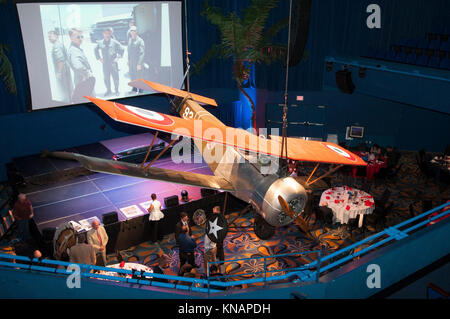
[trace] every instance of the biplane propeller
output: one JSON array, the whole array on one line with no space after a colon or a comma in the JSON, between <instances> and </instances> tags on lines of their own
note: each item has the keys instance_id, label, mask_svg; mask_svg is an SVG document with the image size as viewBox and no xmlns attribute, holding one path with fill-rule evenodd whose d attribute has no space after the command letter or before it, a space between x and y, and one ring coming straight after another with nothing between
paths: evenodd
<instances>
[{"instance_id":1,"label":"biplane propeller","mask_svg":"<svg viewBox=\"0 0 450 319\"><path fill-rule=\"evenodd\" d=\"M165 93L171 100L171 109L178 113L179 117L91 97L86 97L114 120L155 130L169 133L177 137L182 136L192 139L214 175L208 175L151 167L155 160L179 139L175 138L151 163L146 163L147 157L153 145L154 137L145 159L141 165L97 158L66 152L48 152L52 156L79 161L84 167L92 171L158 180L230 192L251 205L258 215L255 219L255 233L267 238L273 234L275 227L286 225L294 221L305 235L311 238L307 224L300 215L304 209L309 196L305 190L344 165L367 165L364 161L356 155L338 145L328 142L312 141L287 137L287 158L292 160L318 163L308 178L282 176L277 168L281 147L281 137L275 136L263 137L244 130L227 126L199 104L217 106L216 100L153 82L140 79L128 83L133 87L156 93ZM326 174L311 180L320 163L334 164Z\"/></svg>"}]
</instances>

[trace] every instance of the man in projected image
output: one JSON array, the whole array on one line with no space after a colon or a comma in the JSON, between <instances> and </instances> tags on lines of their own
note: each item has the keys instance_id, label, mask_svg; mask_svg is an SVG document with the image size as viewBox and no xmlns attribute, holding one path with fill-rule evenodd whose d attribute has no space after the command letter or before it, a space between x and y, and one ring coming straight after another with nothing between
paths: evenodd
<instances>
[{"instance_id":1,"label":"man in projected image","mask_svg":"<svg viewBox=\"0 0 450 319\"><path fill-rule=\"evenodd\" d=\"M71 44L68 50L68 54L69 62L74 74L74 84L75 86L72 99L76 103L84 102L86 100L82 96L89 95L95 95L93 91L94 91L95 79L93 76L91 67L88 60L81 47L83 39L82 31L75 28L69 30L70 41L71 39Z\"/></svg>"},{"instance_id":2,"label":"man in projected image","mask_svg":"<svg viewBox=\"0 0 450 319\"><path fill-rule=\"evenodd\" d=\"M70 68L67 57L67 52L63 44L59 40L59 35L56 30L52 30L48 32L48 39L52 44L52 48L51 53L54 66L55 75L56 77L57 89L63 101L70 103L72 98L72 81L70 72Z\"/></svg>"},{"instance_id":3,"label":"man in projected image","mask_svg":"<svg viewBox=\"0 0 450 319\"><path fill-rule=\"evenodd\" d=\"M138 35L138 31L136 26L131 26L129 32L130 30L130 37L128 41L128 60L130 80L135 80L142 77L143 62L144 58L145 46L144 41ZM140 89L133 88L130 93L137 92L144 92Z\"/></svg>"},{"instance_id":4,"label":"man in projected image","mask_svg":"<svg viewBox=\"0 0 450 319\"><path fill-rule=\"evenodd\" d=\"M95 55L97 59L103 64L103 70L104 82L106 87L106 91L105 96L112 95L111 88L111 77L113 78L115 89L115 95L119 97L119 83L118 62L119 58L123 57L124 50L118 41L112 38L113 31L112 28L106 28L103 32L103 40L98 41L97 45L95 48Z\"/></svg>"}]
</instances>

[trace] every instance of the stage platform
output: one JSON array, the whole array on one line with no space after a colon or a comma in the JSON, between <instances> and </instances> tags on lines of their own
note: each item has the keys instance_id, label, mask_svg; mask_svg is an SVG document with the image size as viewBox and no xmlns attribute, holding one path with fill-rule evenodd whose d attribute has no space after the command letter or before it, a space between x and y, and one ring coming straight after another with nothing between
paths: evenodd
<instances>
[{"instance_id":1,"label":"stage platform","mask_svg":"<svg viewBox=\"0 0 450 319\"><path fill-rule=\"evenodd\" d=\"M103 214L114 211L118 213L119 222L146 214L145 205L141 205L151 200L150 195L154 192L164 206L164 197L177 195L181 198L180 194L183 189L188 191L190 201L201 199L200 188L159 181L99 173L93 173L80 176L45 185L33 185L20 190L26 193L34 208L34 219L40 231L48 227L56 227L65 222L84 220L96 216L101 222ZM113 155L124 150L149 145L153 136L150 132L83 146L67 150L87 155L111 159ZM36 163L36 155L15 160L21 173L28 178L74 168L81 165L77 162L48 158L42 158ZM213 175L206 163L174 163L171 159L169 149L167 156L156 161L152 166L170 169ZM124 211L128 207L128 215ZM185 157L186 161L192 157Z\"/></svg>"}]
</instances>

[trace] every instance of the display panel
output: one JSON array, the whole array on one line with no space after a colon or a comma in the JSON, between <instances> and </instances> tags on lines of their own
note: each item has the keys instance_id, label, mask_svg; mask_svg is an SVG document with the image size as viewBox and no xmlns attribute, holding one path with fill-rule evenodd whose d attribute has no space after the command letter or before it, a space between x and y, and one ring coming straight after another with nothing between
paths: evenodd
<instances>
[{"instance_id":1,"label":"display panel","mask_svg":"<svg viewBox=\"0 0 450 319\"><path fill-rule=\"evenodd\" d=\"M363 138L364 134L364 127L358 126L351 126L349 135L350 137L359 138Z\"/></svg>"},{"instance_id":2,"label":"display panel","mask_svg":"<svg viewBox=\"0 0 450 319\"><path fill-rule=\"evenodd\" d=\"M31 110L83 103L87 101L83 96L93 96L105 99L113 99L138 95L145 93L127 85L131 80L142 78L178 88L183 86L182 32L181 25L181 1L151 1L145 2L33 3L18 3L17 7L25 50L31 95Z\"/></svg>"}]
</instances>

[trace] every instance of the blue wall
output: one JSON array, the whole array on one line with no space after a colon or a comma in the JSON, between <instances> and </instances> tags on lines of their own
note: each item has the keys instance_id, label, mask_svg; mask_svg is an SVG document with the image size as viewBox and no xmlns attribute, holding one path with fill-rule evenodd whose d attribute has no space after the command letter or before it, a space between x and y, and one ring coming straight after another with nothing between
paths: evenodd
<instances>
[{"instance_id":1,"label":"blue wall","mask_svg":"<svg viewBox=\"0 0 450 319\"><path fill-rule=\"evenodd\" d=\"M450 141L450 114L444 114L404 104L358 93L350 94L341 93L337 88L330 87L321 92L301 91L294 91L289 93L289 104L322 105L327 106L325 123L326 127L326 134L338 134L339 141L345 141L346 126L358 124L365 127L365 136L363 140L356 139L346 142L348 146L355 146L361 142L370 141L384 146L391 145L403 150L418 150L423 148L429 151L444 152L446 146ZM283 103L282 93L274 94L266 92L264 102L268 103L266 113L267 119L281 121L282 108L276 104ZM301 122L308 119L295 117L302 112L293 111L291 117L288 112L288 122ZM288 128L289 135L298 135L295 130L295 125ZM298 102L294 100L297 95L304 95L304 102ZM261 117L259 123L264 123Z\"/></svg>"},{"instance_id":2,"label":"blue wall","mask_svg":"<svg viewBox=\"0 0 450 319\"><path fill-rule=\"evenodd\" d=\"M310 98L317 97L314 101L328 106L329 127L340 134L347 123L357 121L362 125L367 125L375 140L395 142L399 148L414 149L424 147L430 150L442 150L442 145L449 140L445 130L448 117L410 107L405 104L393 104L389 101L357 95L347 96L336 92L320 94L312 92L324 89L324 60L326 56L338 54L356 56L364 54L368 46L387 49L391 43L403 36L419 36L449 21L450 2L446 0L434 0L425 2L420 0L377 0L382 9L382 28L369 30L364 23L368 14L364 11L371 1L361 0L322 0L313 2L307 48L307 59L289 70L289 95L294 96L299 92L310 92ZM18 88L16 96L11 94L0 84L0 126L2 153L0 157L0 180L6 179L4 165L14 157L35 153L44 148L52 149L75 146L134 133L135 129L114 123L87 104L26 114L30 97L24 52L15 5L12 0L7 0L7 4L0 5L0 43L8 44ZM239 94L232 79L231 62L213 59L200 74L191 76L191 91L215 98L221 106L212 112L229 125L234 125L233 102L239 100ZM285 70L281 61L268 66L256 66L256 79L258 107L257 123L265 123L265 103L283 103L283 98ZM193 64L199 61L211 45L219 41L219 31L201 16L203 1L192 1L188 2L189 47ZM121 102L165 112L169 109L164 99L151 97L123 99ZM211 0L211 4L239 12L249 4L250 0L228 1ZM288 16L289 0L280 0L278 7L274 9L269 18L269 24ZM287 29L280 33L275 42L286 43ZM439 99L448 103L448 94ZM107 125L105 130L99 129L102 124Z\"/></svg>"}]
</instances>

